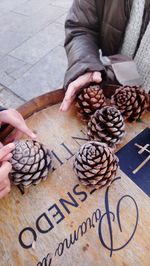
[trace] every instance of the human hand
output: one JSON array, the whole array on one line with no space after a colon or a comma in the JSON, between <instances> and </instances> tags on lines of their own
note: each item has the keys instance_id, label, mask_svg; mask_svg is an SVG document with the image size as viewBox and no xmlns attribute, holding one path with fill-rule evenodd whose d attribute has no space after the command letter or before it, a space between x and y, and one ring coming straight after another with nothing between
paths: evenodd
<instances>
[{"instance_id":1,"label":"human hand","mask_svg":"<svg viewBox=\"0 0 150 266\"><path fill-rule=\"evenodd\" d=\"M17 139L21 137L23 134L24 133L31 138L34 139L36 138L36 136L27 126L25 122L25 121L20 113L14 109L9 109L0 112L0 125L2 122L12 125L15 129L15 130L14 134L7 138L7 142L9 142Z\"/></svg>"},{"instance_id":2,"label":"human hand","mask_svg":"<svg viewBox=\"0 0 150 266\"><path fill-rule=\"evenodd\" d=\"M79 77L75 80L69 84L69 85L62 103L60 107L60 111L67 111L78 93L83 87L87 86L91 83L95 82L96 83L100 83L102 80L101 73L96 71L94 72L88 72L83 75Z\"/></svg>"},{"instance_id":3,"label":"human hand","mask_svg":"<svg viewBox=\"0 0 150 266\"><path fill-rule=\"evenodd\" d=\"M10 187L9 172L10 172L12 167L10 163L8 161L12 156L11 151L15 148L15 144L11 143L7 145L3 146L0 142L0 199L10 192Z\"/></svg>"}]
</instances>

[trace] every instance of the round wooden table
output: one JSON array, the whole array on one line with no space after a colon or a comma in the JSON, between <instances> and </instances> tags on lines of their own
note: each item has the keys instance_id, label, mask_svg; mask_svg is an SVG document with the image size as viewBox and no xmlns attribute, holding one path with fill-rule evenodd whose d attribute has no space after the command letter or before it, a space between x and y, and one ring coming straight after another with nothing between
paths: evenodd
<instances>
[{"instance_id":1,"label":"round wooden table","mask_svg":"<svg viewBox=\"0 0 150 266\"><path fill-rule=\"evenodd\" d=\"M59 90L41 96L21 106L19 110L26 119L28 126L37 133L37 140L45 144L53 153L54 171L50 173L48 179L36 186L32 186L23 196L16 186L13 187L9 195L0 201L0 265L3 266L47 266L51 265L58 266L96 266L100 265L105 266L113 265L118 266L150 266L150 202L148 194L136 184L136 179L133 183L131 176L126 174L124 170L120 169L115 180L109 189L104 187L103 189L93 192L80 184L73 171L72 167L75 154L81 145L87 141L86 128L76 117L74 104L68 112L63 113L59 111L59 107L64 95L63 90ZM126 123L126 127L127 133L122 143L118 147L118 155L121 161L126 161L132 153L132 148L129 144L131 140L136 144L136 136L147 128L147 132L149 132L150 120L150 112L146 112L141 122ZM138 175L142 167L140 169L141 160L136 164ZM150 173L150 161L146 160L145 167L149 167ZM129 146L129 151L125 149L125 154L119 153ZM132 167L133 159L130 166L127 162L126 169ZM137 151L137 157L141 158ZM5 131L4 136L9 133Z\"/></svg>"}]
</instances>

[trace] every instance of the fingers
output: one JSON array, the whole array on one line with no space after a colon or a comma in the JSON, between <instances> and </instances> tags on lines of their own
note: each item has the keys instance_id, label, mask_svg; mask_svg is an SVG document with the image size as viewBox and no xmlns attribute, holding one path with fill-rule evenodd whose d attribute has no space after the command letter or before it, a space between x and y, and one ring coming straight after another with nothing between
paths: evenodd
<instances>
[{"instance_id":1,"label":"fingers","mask_svg":"<svg viewBox=\"0 0 150 266\"><path fill-rule=\"evenodd\" d=\"M70 99L66 99L65 97L61 105L59 110L62 111L67 111L71 105L72 103L75 98L75 96Z\"/></svg>"},{"instance_id":2,"label":"fingers","mask_svg":"<svg viewBox=\"0 0 150 266\"><path fill-rule=\"evenodd\" d=\"M23 134L21 134L21 132L27 135L28 136L32 139L36 139L36 134L35 134L29 129L25 123L26 122L22 123L19 127L16 128L20 130L18 131L22 131L20 132L18 132L15 139L21 138L19 137Z\"/></svg>"},{"instance_id":3,"label":"fingers","mask_svg":"<svg viewBox=\"0 0 150 266\"><path fill-rule=\"evenodd\" d=\"M12 168L10 163L8 162L3 162L0 168L0 198L4 197L6 194L10 192L10 181L8 175L11 170L11 168Z\"/></svg>"},{"instance_id":4,"label":"fingers","mask_svg":"<svg viewBox=\"0 0 150 266\"><path fill-rule=\"evenodd\" d=\"M3 145L0 141L0 149L1 147L2 149Z\"/></svg>"},{"instance_id":5,"label":"fingers","mask_svg":"<svg viewBox=\"0 0 150 266\"><path fill-rule=\"evenodd\" d=\"M12 167L11 163L7 162L2 162L1 166L0 167L0 182L4 180L2 179L5 179L6 175L7 177L10 171L11 171Z\"/></svg>"},{"instance_id":6,"label":"fingers","mask_svg":"<svg viewBox=\"0 0 150 266\"><path fill-rule=\"evenodd\" d=\"M69 86L63 101L60 107L60 111L67 111L71 105L74 100L76 96L75 88L71 85L72 86Z\"/></svg>"},{"instance_id":7,"label":"fingers","mask_svg":"<svg viewBox=\"0 0 150 266\"><path fill-rule=\"evenodd\" d=\"M1 112L0 113L0 121L7 123L11 125L15 128L19 130L23 133L30 137L30 138L35 139L36 137L36 136L27 126L23 118L19 112L13 109L8 109L10 110L5 110Z\"/></svg>"},{"instance_id":8,"label":"fingers","mask_svg":"<svg viewBox=\"0 0 150 266\"><path fill-rule=\"evenodd\" d=\"M23 134L20 130L15 130L5 139L4 144L5 144L9 143L21 138Z\"/></svg>"},{"instance_id":9,"label":"fingers","mask_svg":"<svg viewBox=\"0 0 150 266\"><path fill-rule=\"evenodd\" d=\"M9 161L12 157L12 153L9 153L9 154L4 157L3 157L2 161Z\"/></svg>"},{"instance_id":10,"label":"fingers","mask_svg":"<svg viewBox=\"0 0 150 266\"><path fill-rule=\"evenodd\" d=\"M24 133L22 131L18 130L14 130L4 141L4 144L7 144L16 140L20 139L23 135ZM30 138L35 139L36 139L36 135L33 133L35 135L32 135L32 131L31 130ZM28 135L29 137L29 134L25 134Z\"/></svg>"},{"instance_id":11,"label":"fingers","mask_svg":"<svg viewBox=\"0 0 150 266\"><path fill-rule=\"evenodd\" d=\"M93 72L92 78L93 82L100 83L102 80L101 73L99 72Z\"/></svg>"},{"instance_id":12,"label":"fingers","mask_svg":"<svg viewBox=\"0 0 150 266\"><path fill-rule=\"evenodd\" d=\"M13 143L9 143L9 144L4 146L1 148L0 149L0 161L3 161L5 157L9 155L14 148L15 150L15 144Z\"/></svg>"},{"instance_id":13,"label":"fingers","mask_svg":"<svg viewBox=\"0 0 150 266\"><path fill-rule=\"evenodd\" d=\"M101 74L102 73L98 72L94 71L96 72L90 72L86 73L78 78L74 81L70 83L67 90L63 101L60 107L60 111L67 111L75 98L78 92L84 87L88 85L93 82L100 83L102 81Z\"/></svg>"},{"instance_id":14,"label":"fingers","mask_svg":"<svg viewBox=\"0 0 150 266\"><path fill-rule=\"evenodd\" d=\"M90 82L90 79L91 73L85 73L85 74L77 78L76 80L69 84L68 88L65 95L64 99L60 107L60 110L63 111L67 111L75 98L77 93L79 92L81 88Z\"/></svg>"}]
</instances>

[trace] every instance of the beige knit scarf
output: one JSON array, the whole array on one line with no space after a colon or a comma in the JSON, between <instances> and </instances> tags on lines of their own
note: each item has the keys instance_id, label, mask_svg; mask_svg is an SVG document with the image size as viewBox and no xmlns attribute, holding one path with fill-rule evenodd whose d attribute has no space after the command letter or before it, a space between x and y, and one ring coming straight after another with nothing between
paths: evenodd
<instances>
[{"instance_id":1,"label":"beige knit scarf","mask_svg":"<svg viewBox=\"0 0 150 266\"><path fill-rule=\"evenodd\" d=\"M145 0L134 0L133 3L129 22L126 30L122 48L121 50L121 54L128 56L132 59L136 49L136 48L139 37L142 24L142 19L144 11L145 4ZM137 67L142 79L144 89L149 92L150 88L150 21L141 41L140 45L138 49L134 58L134 60L136 63Z\"/></svg>"}]
</instances>

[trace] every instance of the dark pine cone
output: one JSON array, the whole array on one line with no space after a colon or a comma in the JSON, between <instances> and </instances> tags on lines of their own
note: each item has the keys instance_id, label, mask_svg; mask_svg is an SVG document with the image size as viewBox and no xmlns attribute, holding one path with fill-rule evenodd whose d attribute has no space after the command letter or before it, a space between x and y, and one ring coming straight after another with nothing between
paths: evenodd
<instances>
[{"instance_id":1,"label":"dark pine cone","mask_svg":"<svg viewBox=\"0 0 150 266\"><path fill-rule=\"evenodd\" d=\"M148 107L148 96L146 92L140 87L132 86L134 87L126 86L125 87L121 87L117 89L115 93L112 97L111 100L111 104L116 106L120 111L124 117L124 118L133 121L131 120L136 120L140 118Z\"/></svg>"},{"instance_id":2,"label":"dark pine cone","mask_svg":"<svg viewBox=\"0 0 150 266\"><path fill-rule=\"evenodd\" d=\"M94 141L89 141L82 146L76 155L74 165L74 170L76 175L79 179L83 185L90 187L94 189L98 189L106 185L110 185L116 174L116 173L118 166L118 159L116 156L108 146L104 143L102 143Z\"/></svg>"},{"instance_id":3,"label":"dark pine cone","mask_svg":"<svg viewBox=\"0 0 150 266\"><path fill-rule=\"evenodd\" d=\"M77 101L76 105L78 110L78 115L84 122L88 122L89 118L90 120L91 115L93 115L96 110L106 105L105 98L105 97L102 90L99 85L92 85L87 88L84 88L77 97Z\"/></svg>"},{"instance_id":4,"label":"dark pine cone","mask_svg":"<svg viewBox=\"0 0 150 266\"><path fill-rule=\"evenodd\" d=\"M119 143L123 137L125 133L124 127L125 128L124 120L119 110L118 110L114 107L113 107L106 106L101 109L96 111L92 117L88 124L88 135L91 140L96 140L107 143L109 147L113 147L114 145Z\"/></svg>"},{"instance_id":5,"label":"dark pine cone","mask_svg":"<svg viewBox=\"0 0 150 266\"><path fill-rule=\"evenodd\" d=\"M20 185L23 187L28 187L33 184L34 185L38 184L41 181L46 179L48 175L48 173L51 167L52 161L51 154L49 150L45 148L42 144L36 141L28 140L17 140L19 141L15 141L16 148L14 149L12 153L13 155L11 159L12 168L11 175L12 182L16 185Z\"/></svg>"}]
</instances>

